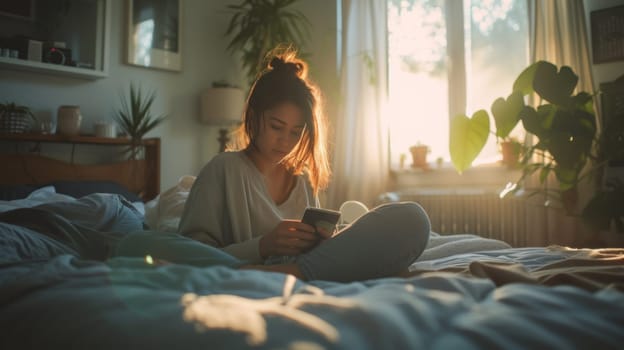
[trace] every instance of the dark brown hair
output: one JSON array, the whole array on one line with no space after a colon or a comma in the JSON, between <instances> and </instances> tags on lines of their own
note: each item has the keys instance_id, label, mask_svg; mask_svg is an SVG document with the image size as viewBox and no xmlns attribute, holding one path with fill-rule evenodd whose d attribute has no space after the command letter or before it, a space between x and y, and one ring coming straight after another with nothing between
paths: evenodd
<instances>
[{"instance_id":1,"label":"dark brown hair","mask_svg":"<svg viewBox=\"0 0 624 350\"><path fill-rule=\"evenodd\" d=\"M293 50L272 55L267 67L259 76L250 89L243 118L243 123L237 132L233 149L245 149L253 146L260 131L263 120L264 113L282 103L289 102L300 108L304 116L305 126L299 141L291 152L283 160L284 165L297 176L306 172L315 194L328 186L330 173L327 145L327 125L325 117L322 111L320 91L307 77L307 64L296 56Z\"/></svg>"}]
</instances>

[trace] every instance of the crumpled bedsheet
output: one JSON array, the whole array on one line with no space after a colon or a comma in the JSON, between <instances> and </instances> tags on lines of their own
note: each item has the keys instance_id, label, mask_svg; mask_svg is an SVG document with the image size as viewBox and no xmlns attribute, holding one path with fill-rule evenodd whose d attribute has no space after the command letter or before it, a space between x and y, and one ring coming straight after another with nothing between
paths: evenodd
<instances>
[{"instance_id":1,"label":"crumpled bedsheet","mask_svg":"<svg viewBox=\"0 0 624 350\"><path fill-rule=\"evenodd\" d=\"M99 257L103 252L75 248L86 246L75 241L76 235L63 236L65 221L55 219L58 230L45 235L61 237L33 247L26 238L34 238L35 230L55 228L23 219L43 207L3 214L6 220L0 227L0 315L0 349L240 349L247 348L270 349L501 349L569 349L574 348L615 349L624 344L624 294L621 290L621 252L605 250L573 251L561 247L507 248L479 251L472 245L468 251L416 261L411 267L410 276L343 283L316 281L307 283L283 274L223 267L196 267L178 264L158 264L149 259L119 257L103 261L90 260L88 254ZM83 221L87 229L137 229L141 220L122 202L112 198L113 204L100 207L100 200L77 202L92 208L97 220ZM71 205L63 218L71 219L76 205ZM75 220L87 219L77 211ZM108 220L121 215L123 221ZM9 223L23 223L27 228Z\"/></svg>"},{"instance_id":2,"label":"crumpled bedsheet","mask_svg":"<svg viewBox=\"0 0 624 350\"><path fill-rule=\"evenodd\" d=\"M161 349L184 348L263 348L270 349L303 346L314 349L417 349L547 348L552 349L588 348L616 349L624 342L624 293L611 287L591 291L567 285L548 286L524 283L509 283L499 286L492 280L439 271L406 278L389 278L346 284L319 281L306 283L284 274L220 267L202 268L172 264L156 266L137 258L115 258L106 263L81 260L71 255L61 255L47 262L36 262L3 267L0 273L13 276L10 280L5 279L0 290L0 348L140 348Z\"/></svg>"}]
</instances>

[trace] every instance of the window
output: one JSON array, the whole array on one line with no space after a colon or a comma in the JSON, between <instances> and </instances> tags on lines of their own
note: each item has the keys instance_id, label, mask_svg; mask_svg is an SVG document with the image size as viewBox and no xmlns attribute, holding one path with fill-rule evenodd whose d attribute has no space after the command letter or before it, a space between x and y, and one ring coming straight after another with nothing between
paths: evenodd
<instances>
[{"instance_id":1,"label":"window","mask_svg":"<svg viewBox=\"0 0 624 350\"><path fill-rule=\"evenodd\" d=\"M490 113L491 103L498 97L507 97L518 74L529 64L528 43L528 23L527 2L520 0L388 0L388 28L390 124L390 143L392 166L397 168L402 154L407 154L410 146L421 143L430 147L430 159L441 158L450 162L448 146L449 118L458 113L464 113L470 116L477 110L485 109ZM495 136L491 135L485 149L475 163L494 162L499 158Z\"/></svg>"}]
</instances>

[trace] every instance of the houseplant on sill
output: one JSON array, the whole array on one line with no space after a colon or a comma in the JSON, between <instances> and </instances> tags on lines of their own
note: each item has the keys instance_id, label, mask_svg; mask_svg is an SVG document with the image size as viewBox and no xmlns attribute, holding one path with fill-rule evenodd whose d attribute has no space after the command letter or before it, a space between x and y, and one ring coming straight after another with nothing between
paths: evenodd
<instances>
[{"instance_id":1,"label":"houseplant on sill","mask_svg":"<svg viewBox=\"0 0 624 350\"><path fill-rule=\"evenodd\" d=\"M23 133L29 131L37 120L31 111L29 107L17 104L13 102L7 102L0 105L0 133Z\"/></svg>"},{"instance_id":2,"label":"houseplant on sill","mask_svg":"<svg viewBox=\"0 0 624 350\"><path fill-rule=\"evenodd\" d=\"M428 169L427 155L430 151L429 146L418 143L410 147L409 150L412 156L412 161L413 161L411 166L414 168L420 168L424 170Z\"/></svg>"},{"instance_id":3,"label":"houseplant on sill","mask_svg":"<svg viewBox=\"0 0 624 350\"><path fill-rule=\"evenodd\" d=\"M616 187L604 189L597 185L592 198L579 214L577 207L577 189L580 184L601 170L614 152L602 150L602 160L596 152L602 135L596 136L596 118L593 107L593 96L586 92L573 93L579 79L570 67L564 66L559 70L551 62L539 61L529 66L519 75L514 83L512 92L507 99L497 98L492 105L492 113L496 122L494 134L498 137L504 138L521 121L526 132L534 135L538 142L525 150L520 161L521 176L509 190L504 191L501 195L515 192L523 188L524 180L534 174L538 174L539 186L530 190L532 194L541 193L546 194L547 198L554 198L559 200L568 214L582 216L585 222L595 229L604 229L614 223L619 227L624 228L624 211L600 211L593 208L608 208L614 205ZM484 109L473 114L472 119L462 114L451 119L450 132L450 151L453 164L459 172L467 169L482 150L490 133L489 115ZM524 98L533 94L540 100L536 108L526 104ZM550 190L548 179L554 177L559 187Z\"/></svg>"},{"instance_id":4,"label":"houseplant on sill","mask_svg":"<svg viewBox=\"0 0 624 350\"><path fill-rule=\"evenodd\" d=\"M502 157L501 163L511 169L518 167L521 158L524 151L524 146L517 138L513 137L509 137L499 141L500 150Z\"/></svg>"},{"instance_id":5,"label":"houseplant on sill","mask_svg":"<svg viewBox=\"0 0 624 350\"><path fill-rule=\"evenodd\" d=\"M240 4L226 6L232 14L226 33L231 39L227 48L232 53L240 53L243 67L246 73L247 80L251 84L266 64L265 59L267 54L276 47L284 45L300 48L307 42L311 25L308 19L300 12L289 8L294 3L299 0L243 0Z\"/></svg>"},{"instance_id":6,"label":"houseplant on sill","mask_svg":"<svg viewBox=\"0 0 624 350\"><path fill-rule=\"evenodd\" d=\"M153 91L144 95L140 87L136 87L130 83L129 96L129 100L122 96L121 99L121 108L115 113L115 120L124 134L131 138L131 144L127 151L130 159L137 159L140 149L141 141L145 134L153 129L164 121L167 117L166 115L154 116L150 110L155 97L155 92Z\"/></svg>"}]
</instances>

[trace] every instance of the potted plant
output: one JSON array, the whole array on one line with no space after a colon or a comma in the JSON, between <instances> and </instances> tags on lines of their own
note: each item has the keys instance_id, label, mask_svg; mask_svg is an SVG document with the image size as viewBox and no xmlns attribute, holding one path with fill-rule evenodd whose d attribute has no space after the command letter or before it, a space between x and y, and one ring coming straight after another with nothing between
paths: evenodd
<instances>
[{"instance_id":1,"label":"potted plant","mask_svg":"<svg viewBox=\"0 0 624 350\"><path fill-rule=\"evenodd\" d=\"M131 159L136 159L139 146L144 135L163 122L167 117L166 115L154 116L150 110L155 97L155 92L153 91L144 95L140 88L130 84L129 96L129 100L122 96L121 103L121 107L115 115L115 119L122 132L131 138L132 144L128 151Z\"/></svg>"},{"instance_id":2,"label":"potted plant","mask_svg":"<svg viewBox=\"0 0 624 350\"><path fill-rule=\"evenodd\" d=\"M243 0L240 4L226 6L232 14L226 33L231 39L227 48L232 53L240 53L242 57L242 65L249 83L253 83L258 73L264 68L266 54L280 45L289 45L299 49L309 39L310 21L299 11L291 9L291 5L299 0Z\"/></svg>"},{"instance_id":3,"label":"potted plant","mask_svg":"<svg viewBox=\"0 0 624 350\"><path fill-rule=\"evenodd\" d=\"M460 172L468 168L481 151L486 142L490 132L501 138L507 137L512 129L521 121L526 132L535 135L537 142L526 149L521 158L520 163L522 174L510 191L502 194L512 193L524 187L523 182L529 176L539 173L539 188L532 189L534 193L557 194L568 214L575 214L577 186L589 176L594 174L606 163L598 160L596 152L600 139L596 134L596 118L593 107L593 96L585 91L573 94L579 78L570 67L564 66L559 69L551 63L541 60L529 66L519 75L514 83L512 93L505 99L501 97L495 100L491 109L495 122L495 129L490 131L489 114L484 110L477 111L470 119L464 115L458 115L451 120L450 131L450 147L451 159L456 169ZM621 222L624 217L623 213L602 213L600 217L588 217L596 212L584 210L581 215L595 228L602 226L609 226L612 221ZM595 208L599 203L606 206L604 190L598 188L590 202ZM534 107L525 103L525 96L533 95L538 98L538 106ZM555 190L548 188L548 177L554 177L559 186Z\"/></svg>"},{"instance_id":4,"label":"potted plant","mask_svg":"<svg viewBox=\"0 0 624 350\"><path fill-rule=\"evenodd\" d=\"M521 142L514 137L510 137L500 140L499 144L502 157L502 164L506 165L509 168L516 168L519 164L520 158L523 152L523 146Z\"/></svg>"},{"instance_id":5,"label":"potted plant","mask_svg":"<svg viewBox=\"0 0 624 350\"><path fill-rule=\"evenodd\" d=\"M413 162L411 167L424 169L428 168L427 155L430 151L429 147L422 144L418 143L415 145L410 147L409 149L411 153Z\"/></svg>"},{"instance_id":6,"label":"potted plant","mask_svg":"<svg viewBox=\"0 0 624 350\"><path fill-rule=\"evenodd\" d=\"M31 111L29 107L17 104L13 102L7 102L0 105L0 133L23 133L29 130L37 120Z\"/></svg>"}]
</instances>

